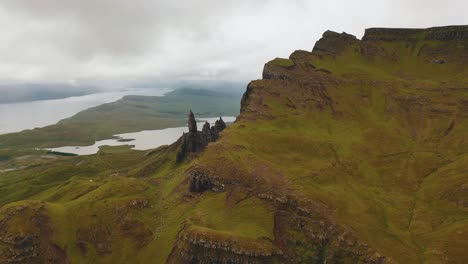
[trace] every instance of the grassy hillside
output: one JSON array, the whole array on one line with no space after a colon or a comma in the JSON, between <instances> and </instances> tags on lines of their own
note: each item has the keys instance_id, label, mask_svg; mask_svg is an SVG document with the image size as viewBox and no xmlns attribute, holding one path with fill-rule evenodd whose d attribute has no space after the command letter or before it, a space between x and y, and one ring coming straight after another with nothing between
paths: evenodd
<instances>
[{"instance_id":1,"label":"grassy hillside","mask_svg":"<svg viewBox=\"0 0 468 264\"><path fill-rule=\"evenodd\" d=\"M468 50L467 27L449 27L423 30L371 29L361 41L350 35L326 32L312 52L296 51L287 59L275 59L265 65L263 79L251 82L241 101L241 113L236 123L224 130L218 142L210 143L205 151L180 163L174 162L179 143L144 152L112 147L103 148L98 154L84 157L58 157L53 162L43 157L22 170L0 173L0 262L15 261L26 263L50 262L137 263L467 263L468 202L468 139ZM189 192L189 185L197 180L208 182L205 192ZM8 153L0 153L4 162L22 162Z\"/></svg>"},{"instance_id":2,"label":"grassy hillside","mask_svg":"<svg viewBox=\"0 0 468 264\"><path fill-rule=\"evenodd\" d=\"M198 161L208 174L229 182L238 181L258 195L285 199L311 212L325 216L329 221L350 228L355 237L369 245L393 263L466 263L468 255L464 249L468 247L464 234L468 231L467 185L468 133L468 39L427 40L431 31L417 31L415 36L399 38L406 30L393 30L382 35L378 32L368 32L367 41L360 41L349 35L327 32L317 44L314 52L298 51L293 53L288 61L276 59L265 65L264 79L251 82L243 99L243 111L238 122L223 134L222 140L209 148ZM306 254L316 255L310 244L295 250L298 258ZM292 239L301 239L295 234Z\"/></svg>"},{"instance_id":3,"label":"grassy hillside","mask_svg":"<svg viewBox=\"0 0 468 264\"><path fill-rule=\"evenodd\" d=\"M181 229L190 224L190 232L196 233L201 230L222 238L235 234L242 243L251 243L249 247L251 251L258 247L263 251L272 250L273 207L261 199L251 198L226 208L225 199L231 199L224 193L213 193L205 195L202 200L196 195L190 195L183 186L185 181L185 171L190 163L175 164L176 145L147 152L128 150L124 150L119 147L107 147L95 155L78 157L66 157L51 163L38 163L25 169L1 174L0 181L0 217L0 262L13 261L24 263L46 262L51 260L55 263L76 262L120 263L146 263L150 260L162 264L169 256ZM256 241L256 237L263 237L269 239ZM236 246L244 249L248 245L241 244ZM11 247L17 250L11 252Z\"/></svg>"}]
</instances>

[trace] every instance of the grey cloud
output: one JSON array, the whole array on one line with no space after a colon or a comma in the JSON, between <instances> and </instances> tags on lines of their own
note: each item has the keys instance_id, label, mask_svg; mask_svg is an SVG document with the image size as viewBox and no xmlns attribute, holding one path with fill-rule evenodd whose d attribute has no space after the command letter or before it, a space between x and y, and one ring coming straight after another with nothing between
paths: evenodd
<instances>
[{"instance_id":1,"label":"grey cloud","mask_svg":"<svg viewBox=\"0 0 468 264\"><path fill-rule=\"evenodd\" d=\"M66 82L72 80L87 82L99 81L123 85L144 80L217 79L246 80L260 77L262 66L268 60L277 56L287 57L294 49L312 49L314 43L326 29L345 31L360 37L365 28L374 26L385 27L424 27L451 24L464 24L468 15L468 4L460 0L434 1L411 0L355 1L260 0L256 1L240 0L202 0L198 1L164 0L82 0L78 1L68 0L13 0L15 1L0 1L0 80L37 81L47 81Z\"/></svg>"}]
</instances>

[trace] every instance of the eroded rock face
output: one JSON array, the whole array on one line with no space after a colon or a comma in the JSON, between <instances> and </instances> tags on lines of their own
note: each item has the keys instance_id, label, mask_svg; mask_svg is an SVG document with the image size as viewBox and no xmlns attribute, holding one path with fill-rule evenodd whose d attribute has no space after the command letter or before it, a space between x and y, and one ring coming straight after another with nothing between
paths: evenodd
<instances>
[{"instance_id":1,"label":"eroded rock face","mask_svg":"<svg viewBox=\"0 0 468 264\"><path fill-rule=\"evenodd\" d=\"M277 211L275 215L275 235L280 247L288 257L285 263L364 263L381 264L386 263L389 259L375 251L366 244L357 240L355 235L339 226L331 223L324 219L316 215L306 213L299 208L287 207L287 209ZM301 243L295 243L292 241L301 241Z\"/></svg>"},{"instance_id":2,"label":"eroded rock face","mask_svg":"<svg viewBox=\"0 0 468 264\"><path fill-rule=\"evenodd\" d=\"M181 138L179 140L180 149L176 157L176 161L179 162L183 161L190 153L198 153L202 151L206 146L208 143L199 131L195 131L197 132L191 132L183 134Z\"/></svg>"},{"instance_id":3,"label":"eroded rock face","mask_svg":"<svg viewBox=\"0 0 468 264\"><path fill-rule=\"evenodd\" d=\"M223 120L221 116L220 119L215 122L215 126L214 126L216 130L217 131L219 132L224 130L227 127L225 122Z\"/></svg>"},{"instance_id":4,"label":"eroded rock face","mask_svg":"<svg viewBox=\"0 0 468 264\"><path fill-rule=\"evenodd\" d=\"M196 170L191 173L189 181L189 190L192 192L202 192L210 189L214 186L210 178L207 174L200 170Z\"/></svg>"},{"instance_id":5,"label":"eroded rock face","mask_svg":"<svg viewBox=\"0 0 468 264\"><path fill-rule=\"evenodd\" d=\"M69 263L66 252L52 241L54 231L51 226L49 219L48 213L43 203L35 202L31 202L29 205L23 205L13 206L6 208L1 212L3 216L0 220L0 263ZM29 220L27 230L22 230L16 222L27 217Z\"/></svg>"},{"instance_id":6,"label":"eroded rock face","mask_svg":"<svg viewBox=\"0 0 468 264\"><path fill-rule=\"evenodd\" d=\"M427 33L426 36L426 40L439 40L443 41L452 40L468 40L468 26L450 26L448 27L434 28Z\"/></svg>"},{"instance_id":7,"label":"eroded rock face","mask_svg":"<svg viewBox=\"0 0 468 264\"><path fill-rule=\"evenodd\" d=\"M314 47L313 52L322 52L331 54L335 54L337 55L341 53L345 48L347 46L354 42L356 42L359 40L355 36L345 33L339 33L331 31L326 31L321 39L316 43Z\"/></svg>"},{"instance_id":8,"label":"eroded rock face","mask_svg":"<svg viewBox=\"0 0 468 264\"><path fill-rule=\"evenodd\" d=\"M225 122L221 118L215 122L215 125L210 127L210 124L206 121L201 131L198 131L196 121L194 115L192 111L190 111L188 117L188 122L189 132L184 134L177 142L180 146L180 149L176 157L177 163L183 160L191 153L199 153L203 151L210 142L215 142L219 137L219 133L224 130L226 126Z\"/></svg>"},{"instance_id":9,"label":"eroded rock face","mask_svg":"<svg viewBox=\"0 0 468 264\"><path fill-rule=\"evenodd\" d=\"M149 206L149 200L142 198L136 198L128 201L127 203L112 207L110 219L98 213L89 216L93 221L82 223L77 229L75 233L76 237L76 241L75 245L79 249L81 256L85 258L89 257L91 252L95 252L99 258L103 258L118 253L120 249L115 244L115 240L114 236L118 234L130 240L129 244L139 249L146 247L155 237L153 231L142 221L135 216L136 212L144 209Z\"/></svg>"},{"instance_id":10,"label":"eroded rock face","mask_svg":"<svg viewBox=\"0 0 468 264\"><path fill-rule=\"evenodd\" d=\"M206 121L202 129L202 132L205 134L209 133L211 128L210 124L207 122Z\"/></svg>"},{"instance_id":11,"label":"eroded rock face","mask_svg":"<svg viewBox=\"0 0 468 264\"><path fill-rule=\"evenodd\" d=\"M178 233L177 241L166 263L246 263L272 263L276 260L280 259L282 253L279 249L272 245L271 241L266 239L259 239L231 236L219 233L215 230L207 228L191 227L185 227Z\"/></svg>"},{"instance_id":12,"label":"eroded rock face","mask_svg":"<svg viewBox=\"0 0 468 264\"><path fill-rule=\"evenodd\" d=\"M189 133L193 133L197 131L197 124L193 113L190 109L190 111L188 115L188 123Z\"/></svg>"},{"instance_id":13,"label":"eroded rock face","mask_svg":"<svg viewBox=\"0 0 468 264\"><path fill-rule=\"evenodd\" d=\"M365 41L387 41L408 40L416 40L418 35L425 31L422 29L409 29L389 28L370 28L365 30L365 34L362 40Z\"/></svg>"},{"instance_id":14,"label":"eroded rock face","mask_svg":"<svg viewBox=\"0 0 468 264\"><path fill-rule=\"evenodd\" d=\"M422 37L423 39L428 40L450 41L453 40L468 40L468 26L448 26L446 27L437 27L425 29L412 29L390 28L374 28L366 29L363 41L392 41L403 40L407 41L415 40Z\"/></svg>"}]
</instances>

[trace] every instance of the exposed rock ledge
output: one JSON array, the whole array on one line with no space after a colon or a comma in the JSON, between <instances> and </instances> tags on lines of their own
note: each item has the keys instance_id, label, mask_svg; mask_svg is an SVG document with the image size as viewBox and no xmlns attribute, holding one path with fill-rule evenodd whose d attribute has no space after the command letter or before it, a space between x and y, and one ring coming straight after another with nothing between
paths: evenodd
<instances>
[{"instance_id":1,"label":"exposed rock ledge","mask_svg":"<svg viewBox=\"0 0 468 264\"><path fill-rule=\"evenodd\" d=\"M219 231L204 227L196 226L191 226L181 230L178 235L177 241L166 263L271 263L274 256L281 256L282 252L272 244L271 240L265 239L258 239L245 237L235 236L227 232Z\"/></svg>"},{"instance_id":2,"label":"exposed rock ledge","mask_svg":"<svg viewBox=\"0 0 468 264\"><path fill-rule=\"evenodd\" d=\"M374 28L366 29L365 34L362 40L365 41L384 41L405 40L418 39L422 38L426 40L438 40L442 41L455 40L468 40L468 26L448 26L444 27L436 27L425 29L411 29L389 28Z\"/></svg>"}]
</instances>

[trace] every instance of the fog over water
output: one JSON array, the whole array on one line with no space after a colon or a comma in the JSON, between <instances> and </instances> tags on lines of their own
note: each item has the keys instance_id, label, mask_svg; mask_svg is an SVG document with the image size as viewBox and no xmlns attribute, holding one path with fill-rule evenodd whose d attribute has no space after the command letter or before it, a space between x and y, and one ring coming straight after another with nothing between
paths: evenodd
<instances>
[{"instance_id":1,"label":"fog over water","mask_svg":"<svg viewBox=\"0 0 468 264\"><path fill-rule=\"evenodd\" d=\"M147 95L160 96L170 91L170 89L162 88L154 89L128 89L124 91L112 92L105 92L79 96L70 97L62 99L37 101L17 103L7 104L0 104L0 134L15 132L54 124L63 119L70 117L83 110L106 103L112 102L120 99L126 95Z\"/></svg>"}]
</instances>

